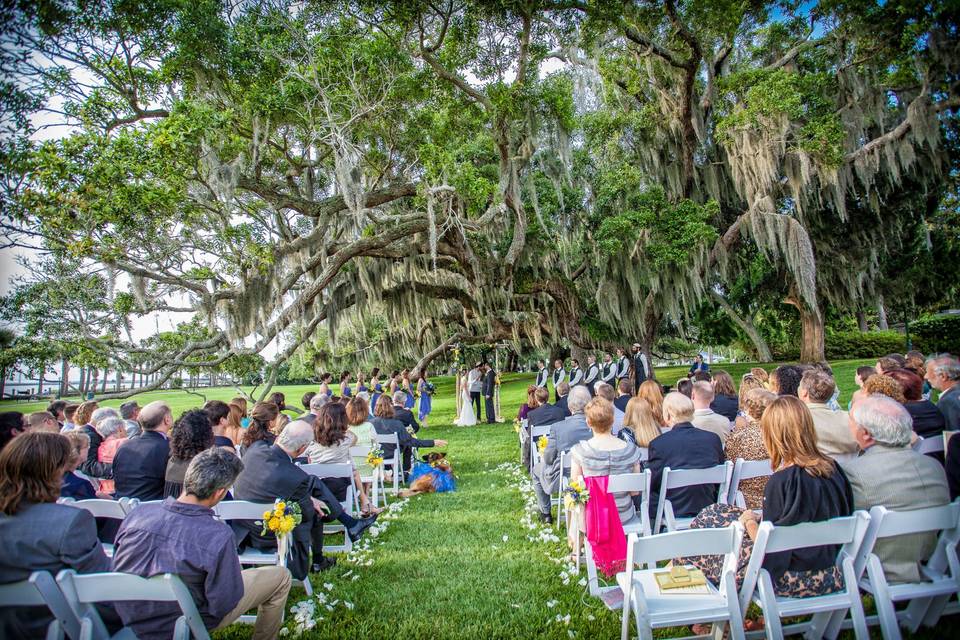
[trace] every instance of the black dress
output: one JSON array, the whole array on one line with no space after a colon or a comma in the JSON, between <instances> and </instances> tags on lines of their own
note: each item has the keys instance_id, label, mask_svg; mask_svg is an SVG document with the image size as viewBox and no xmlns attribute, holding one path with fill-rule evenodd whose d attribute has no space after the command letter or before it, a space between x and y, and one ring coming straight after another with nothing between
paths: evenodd
<instances>
[{"instance_id":1,"label":"black dress","mask_svg":"<svg viewBox=\"0 0 960 640\"><path fill-rule=\"evenodd\" d=\"M913 419L913 429L915 433L925 438L941 436L946 427L945 419L939 408L933 403L928 400L921 400L919 401L906 403L904 406Z\"/></svg>"}]
</instances>

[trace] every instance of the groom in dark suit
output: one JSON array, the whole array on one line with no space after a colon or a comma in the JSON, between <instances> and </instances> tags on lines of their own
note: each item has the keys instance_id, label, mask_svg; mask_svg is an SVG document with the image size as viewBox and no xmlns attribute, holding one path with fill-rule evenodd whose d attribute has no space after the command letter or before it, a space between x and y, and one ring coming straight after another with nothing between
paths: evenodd
<instances>
[{"instance_id":1,"label":"groom in dark suit","mask_svg":"<svg viewBox=\"0 0 960 640\"><path fill-rule=\"evenodd\" d=\"M496 375L489 363L484 363L485 374L483 380L483 386L482 393L485 399L485 408L487 416L487 422L493 424L496 420L494 402L495 379Z\"/></svg>"}]
</instances>

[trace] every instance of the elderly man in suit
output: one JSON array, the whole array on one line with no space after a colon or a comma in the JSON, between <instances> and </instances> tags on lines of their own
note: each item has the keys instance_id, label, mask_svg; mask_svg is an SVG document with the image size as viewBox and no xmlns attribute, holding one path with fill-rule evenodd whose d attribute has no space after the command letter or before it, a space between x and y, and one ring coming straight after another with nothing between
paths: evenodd
<instances>
[{"instance_id":1,"label":"elderly man in suit","mask_svg":"<svg viewBox=\"0 0 960 640\"><path fill-rule=\"evenodd\" d=\"M835 381L832 376L824 371L813 369L805 372L800 381L797 394L811 412L817 436L817 445L821 452L839 462L845 462L851 460L857 456L859 449L849 430L847 412L840 410L834 411L827 404L836 389Z\"/></svg>"},{"instance_id":2,"label":"elderly man in suit","mask_svg":"<svg viewBox=\"0 0 960 640\"><path fill-rule=\"evenodd\" d=\"M311 566L309 560L311 546L314 552L312 571L322 571L334 565L336 561L322 556L323 532L323 520L335 519L344 525L351 540L357 541L366 529L374 523L376 516L358 520L346 513L340 502L320 479L305 472L295 464L294 460L302 455L314 438L312 426L304 421L298 420L286 425L273 446L252 447L246 451L243 460L244 466L233 486L234 499L271 504L277 497L296 502L301 506L302 521L292 532L292 552L288 567L295 578L303 580ZM240 544L247 538L253 548L271 550L277 548L274 535L260 536L261 525L245 521L234 522L234 530ZM330 514L326 519L321 515L324 510Z\"/></svg>"},{"instance_id":3,"label":"elderly man in suit","mask_svg":"<svg viewBox=\"0 0 960 640\"><path fill-rule=\"evenodd\" d=\"M172 412L167 404L161 401L148 403L141 411L139 417L142 433L138 436L130 439L118 449L113 462L113 472L116 496L136 498L142 501L159 500L163 498L165 476L169 453L168 433L173 424Z\"/></svg>"},{"instance_id":4,"label":"elderly man in suit","mask_svg":"<svg viewBox=\"0 0 960 640\"><path fill-rule=\"evenodd\" d=\"M861 456L841 465L852 487L855 509L864 510L881 505L893 511L907 511L947 504L950 500L946 476L943 468L937 460L914 451L911 446L912 418L903 406L886 396L873 394L857 402L849 414L849 430L863 452ZM922 580L919 564L930 556L936 545L936 533L903 535L878 541L874 551L881 561L888 582L917 582Z\"/></svg>"},{"instance_id":5,"label":"elderly man in suit","mask_svg":"<svg viewBox=\"0 0 960 640\"><path fill-rule=\"evenodd\" d=\"M553 424L547 439L547 444L540 461L534 468L533 477L541 520L547 523L552 523L551 504L551 496L558 488L561 472L559 456L561 452L568 452L578 442L592 438L592 432L587 425L583 411L591 396L589 389L584 386L576 386L569 393L568 405L571 415L563 420Z\"/></svg>"},{"instance_id":6,"label":"elderly man in suit","mask_svg":"<svg viewBox=\"0 0 960 640\"><path fill-rule=\"evenodd\" d=\"M960 430L960 361L950 356L938 356L929 359L926 364L926 379L932 386L940 391L937 405L944 417L947 430Z\"/></svg>"},{"instance_id":7,"label":"elderly man in suit","mask_svg":"<svg viewBox=\"0 0 960 640\"><path fill-rule=\"evenodd\" d=\"M722 442L717 434L695 427L692 421L694 417L694 405L691 399L679 392L671 392L664 397L663 406L664 418L670 430L653 439L648 446L649 460L647 466L652 471L650 504L651 517L655 516L663 471L667 467L674 469L705 469L724 463L725 457ZM675 516L680 517L694 516L703 508L716 502L718 487L714 485L698 485L669 490L667 497L671 502Z\"/></svg>"},{"instance_id":8,"label":"elderly man in suit","mask_svg":"<svg viewBox=\"0 0 960 640\"><path fill-rule=\"evenodd\" d=\"M412 429L414 433L419 433L420 426L417 422L412 411L404 407L407 397L405 392L397 391L392 396L394 415L394 419L398 420L407 428Z\"/></svg>"},{"instance_id":9,"label":"elderly man in suit","mask_svg":"<svg viewBox=\"0 0 960 640\"><path fill-rule=\"evenodd\" d=\"M529 427L548 425L564 420L568 415L565 409L557 405L549 403L549 391L545 388L538 387L535 392L536 401L540 404L537 408L532 410L527 414L528 428L527 434L529 435ZM528 437L523 441L521 455L523 460L529 460L530 454L530 438Z\"/></svg>"}]
</instances>

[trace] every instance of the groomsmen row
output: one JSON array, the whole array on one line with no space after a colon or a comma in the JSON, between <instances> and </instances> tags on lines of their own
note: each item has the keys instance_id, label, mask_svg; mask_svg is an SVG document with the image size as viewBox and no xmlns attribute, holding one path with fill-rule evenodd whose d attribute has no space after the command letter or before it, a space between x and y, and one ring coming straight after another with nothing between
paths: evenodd
<instances>
[{"instance_id":1,"label":"groomsmen row","mask_svg":"<svg viewBox=\"0 0 960 640\"><path fill-rule=\"evenodd\" d=\"M557 390L560 384L567 381L571 387L580 385L585 386L590 390L591 394L595 394L595 385L599 382L604 382L616 388L621 380L633 378L635 393L644 381L652 377L652 369L646 355L638 343L634 343L631 350L633 356L629 358L623 348L616 348L616 362L610 353L604 353L602 365L597 363L596 354L587 355L587 367L583 370L577 358L570 358L571 369L567 370L563 359L555 359L551 375L543 360L537 362L537 372L536 387L548 388L548 382L552 377L555 399L560 398Z\"/></svg>"}]
</instances>

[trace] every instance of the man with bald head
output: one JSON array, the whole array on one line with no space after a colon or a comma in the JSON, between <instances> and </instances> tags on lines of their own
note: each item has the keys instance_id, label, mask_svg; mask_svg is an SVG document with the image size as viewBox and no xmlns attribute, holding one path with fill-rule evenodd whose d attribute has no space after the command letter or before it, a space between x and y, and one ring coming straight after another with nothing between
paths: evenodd
<instances>
[{"instance_id":1,"label":"man with bald head","mask_svg":"<svg viewBox=\"0 0 960 640\"><path fill-rule=\"evenodd\" d=\"M174 423L170 407L162 401L154 401L142 408L138 420L142 430L139 436L130 439L118 449L113 464L116 497L136 498L142 501L159 500L163 498L164 481L169 452L168 433Z\"/></svg>"},{"instance_id":2,"label":"man with bald head","mask_svg":"<svg viewBox=\"0 0 960 640\"><path fill-rule=\"evenodd\" d=\"M340 502L319 478L308 474L295 464L294 460L303 454L314 438L313 427L304 420L296 420L286 426L271 447L250 447L243 456L244 467L233 486L234 499L271 504L278 498L300 504L303 520L292 532L291 557L287 565L294 578L302 580L310 570L321 571L334 566L335 560L322 556L323 524L336 519L346 527L347 534L355 542L375 520L376 516L358 520L345 513ZM273 535L260 536L261 524L237 521L234 527L239 543L246 541L252 547L263 550L276 550L276 540ZM313 551L312 567L310 560L311 546Z\"/></svg>"}]
</instances>

